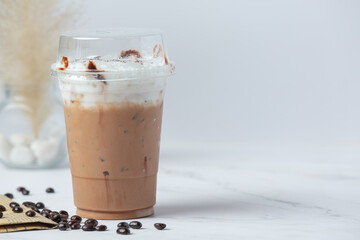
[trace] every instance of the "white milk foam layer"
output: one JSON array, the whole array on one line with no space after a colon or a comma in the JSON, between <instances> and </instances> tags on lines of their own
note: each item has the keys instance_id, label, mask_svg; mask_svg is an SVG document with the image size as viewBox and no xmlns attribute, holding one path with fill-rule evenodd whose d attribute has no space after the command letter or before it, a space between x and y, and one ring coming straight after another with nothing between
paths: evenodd
<instances>
[{"instance_id":1,"label":"white milk foam layer","mask_svg":"<svg viewBox=\"0 0 360 240\"><path fill-rule=\"evenodd\" d=\"M152 78L148 78L128 80L105 80L99 81L93 73L88 73L81 76L77 75L70 75L68 74L59 78L60 89L61 91L64 103L70 103L74 101L79 101L82 106L87 107L91 107L100 104L119 104L126 101L139 104L144 103L156 103L163 100L164 92L166 86L167 76Z\"/></svg>"},{"instance_id":2,"label":"white milk foam layer","mask_svg":"<svg viewBox=\"0 0 360 240\"><path fill-rule=\"evenodd\" d=\"M140 58L114 59L114 56L104 57L98 57L94 56L86 59L77 59L67 62L66 67L63 61L54 64L52 68L56 73L55 75L59 81L64 103L75 101L79 101L84 107L90 107L97 104L116 103L120 103L126 100L135 103L155 103L161 101L163 97L167 79L175 70L173 65L165 61L164 57L155 57L148 59ZM88 67L91 62L92 68Z\"/></svg>"}]
</instances>

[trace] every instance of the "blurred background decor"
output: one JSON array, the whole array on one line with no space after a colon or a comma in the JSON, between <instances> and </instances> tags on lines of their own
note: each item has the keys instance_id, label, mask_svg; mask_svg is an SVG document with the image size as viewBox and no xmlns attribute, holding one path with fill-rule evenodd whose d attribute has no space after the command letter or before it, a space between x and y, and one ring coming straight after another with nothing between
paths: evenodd
<instances>
[{"instance_id":1,"label":"blurred background decor","mask_svg":"<svg viewBox=\"0 0 360 240\"><path fill-rule=\"evenodd\" d=\"M59 34L65 30L76 27L79 21L76 13L79 9L78 4L56 0L0 0L0 7L0 92L0 160L6 165L11 167L32 168L41 168L54 166L66 157L65 135L61 102L56 99L56 89L49 76L51 63L56 59Z\"/></svg>"}]
</instances>

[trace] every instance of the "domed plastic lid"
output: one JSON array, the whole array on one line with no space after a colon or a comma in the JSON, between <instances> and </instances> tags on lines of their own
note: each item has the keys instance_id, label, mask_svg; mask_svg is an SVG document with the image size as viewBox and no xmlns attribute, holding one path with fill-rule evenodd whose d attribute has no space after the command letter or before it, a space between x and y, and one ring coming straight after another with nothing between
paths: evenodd
<instances>
[{"instance_id":1,"label":"domed plastic lid","mask_svg":"<svg viewBox=\"0 0 360 240\"><path fill-rule=\"evenodd\" d=\"M116 78L122 78L126 79L138 76L164 76L172 74L175 69L173 64L169 62L164 43L163 37L161 32L157 30L135 29L119 29L115 30L88 30L69 32L63 33L60 38L57 62L52 65L52 74L56 75L60 73L77 74L83 74L87 72L101 72L102 76L109 78L112 74L116 74Z\"/></svg>"}]
</instances>

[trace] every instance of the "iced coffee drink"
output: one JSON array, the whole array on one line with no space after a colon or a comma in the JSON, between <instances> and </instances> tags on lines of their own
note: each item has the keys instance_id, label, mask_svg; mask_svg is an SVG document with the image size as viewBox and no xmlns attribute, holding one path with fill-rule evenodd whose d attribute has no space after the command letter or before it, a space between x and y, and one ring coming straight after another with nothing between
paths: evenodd
<instances>
[{"instance_id":1,"label":"iced coffee drink","mask_svg":"<svg viewBox=\"0 0 360 240\"><path fill-rule=\"evenodd\" d=\"M167 59L161 34L156 32L100 31L63 34L60 39L60 44L58 62L53 65L53 75L58 79L63 99L67 134L67 140L73 184L74 200L79 216L103 219L125 219L142 217L151 215L156 201L156 189L164 92L168 76L174 71L173 66Z\"/></svg>"}]
</instances>

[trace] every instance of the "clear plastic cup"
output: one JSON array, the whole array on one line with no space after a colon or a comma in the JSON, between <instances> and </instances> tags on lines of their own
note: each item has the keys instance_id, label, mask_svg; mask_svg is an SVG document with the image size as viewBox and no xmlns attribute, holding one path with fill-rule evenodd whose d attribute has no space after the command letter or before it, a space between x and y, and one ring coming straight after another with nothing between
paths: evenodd
<instances>
[{"instance_id":1,"label":"clear plastic cup","mask_svg":"<svg viewBox=\"0 0 360 240\"><path fill-rule=\"evenodd\" d=\"M79 215L83 217L102 219L124 219L144 217L154 214L153 207L156 201L156 188L159 154L162 114L164 93L168 77L174 72L174 65L168 61L161 32L150 30L111 30L109 31L86 31L66 33L61 35L57 62L52 67L52 76L58 79L64 105L68 147L73 185L74 201Z\"/></svg>"}]
</instances>

